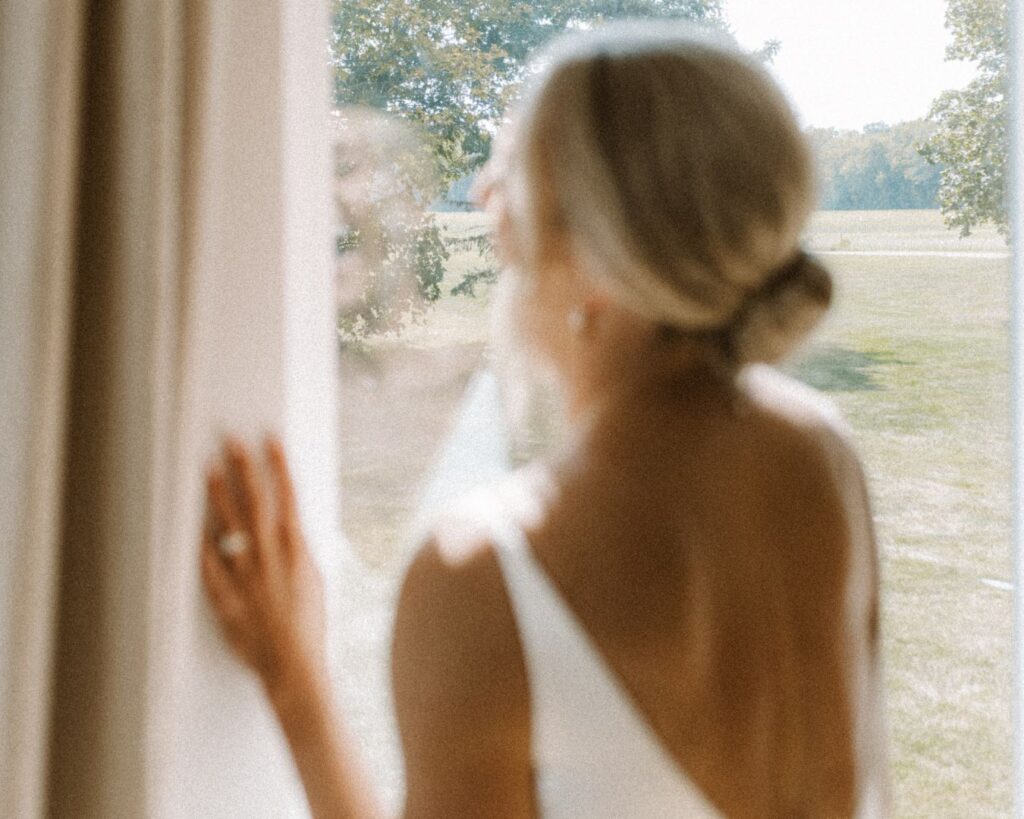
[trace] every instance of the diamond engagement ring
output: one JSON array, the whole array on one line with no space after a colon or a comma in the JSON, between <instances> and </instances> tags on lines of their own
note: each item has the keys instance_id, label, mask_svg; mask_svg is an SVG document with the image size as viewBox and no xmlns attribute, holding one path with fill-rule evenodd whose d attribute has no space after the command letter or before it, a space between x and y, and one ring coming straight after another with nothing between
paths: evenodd
<instances>
[{"instance_id":1,"label":"diamond engagement ring","mask_svg":"<svg viewBox=\"0 0 1024 819\"><path fill-rule=\"evenodd\" d=\"M226 533L219 538L218 545L219 550L224 557L234 557L242 553L248 548L249 540L246 534L243 531L238 530Z\"/></svg>"}]
</instances>

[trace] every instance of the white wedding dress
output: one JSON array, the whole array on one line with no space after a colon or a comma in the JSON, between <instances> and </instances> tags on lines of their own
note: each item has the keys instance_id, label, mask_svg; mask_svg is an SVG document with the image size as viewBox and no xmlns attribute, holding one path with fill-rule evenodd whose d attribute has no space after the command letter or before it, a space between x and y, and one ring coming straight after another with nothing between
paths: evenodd
<instances>
[{"instance_id":1,"label":"white wedding dress","mask_svg":"<svg viewBox=\"0 0 1024 819\"><path fill-rule=\"evenodd\" d=\"M530 682L531 700L532 751L536 774L538 804L544 817L588 817L592 819L634 817L716 817L720 815L668 754L648 723L530 550L528 542L519 527L502 523L499 515L492 531L520 634Z\"/></svg>"}]
</instances>

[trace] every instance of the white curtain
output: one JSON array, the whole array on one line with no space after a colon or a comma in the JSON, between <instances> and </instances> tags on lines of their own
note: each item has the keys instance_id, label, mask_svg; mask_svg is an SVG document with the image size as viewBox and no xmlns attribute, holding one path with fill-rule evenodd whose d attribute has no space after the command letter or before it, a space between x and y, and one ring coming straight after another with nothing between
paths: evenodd
<instances>
[{"instance_id":1,"label":"white curtain","mask_svg":"<svg viewBox=\"0 0 1024 819\"><path fill-rule=\"evenodd\" d=\"M327 135L326 7L318 2L222 0L38 0L0 4L0 464L0 817L64 816L302 816L303 799L280 737L253 681L226 655L199 593L196 544L201 523L203 465L226 429L255 440L266 430L281 431L290 450L309 537L327 556L336 534L335 378Z\"/></svg>"}]
</instances>

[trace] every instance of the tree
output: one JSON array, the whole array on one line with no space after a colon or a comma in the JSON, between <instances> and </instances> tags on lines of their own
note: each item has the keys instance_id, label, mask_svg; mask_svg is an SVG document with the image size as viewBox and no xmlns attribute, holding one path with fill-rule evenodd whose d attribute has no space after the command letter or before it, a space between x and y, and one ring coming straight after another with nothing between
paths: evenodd
<instances>
[{"instance_id":1,"label":"tree","mask_svg":"<svg viewBox=\"0 0 1024 819\"><path fill-rule=\"evenodd\" d=\"M334 196L337 228L338 328L342 342L357 342L378 333L400 330L404 323L421 315L427 304L440 296L440 284L449 255L432 216L424 207L434 186L433 163L423 154L421 141L412 127L373 109L355 106L334 111L330 125L334 151L335 181Z\"/></svg>"},{"instance_id":2,"label":"tree","mask_svg":"<svg viewBox=\"0 0 1024 819\"><path fill-rule=\"evenodd\" d=\"M948 60L967 60L977 63L978 76L963 89L943 92L934 102L929 117L937 126L936 132L922 148L922 153L930 162L943 164L939 200L947 225L959 228L962 236L967 236L976 225L994 223L1004 236L1008 236L1007 188L1009 143L1008 138L1008 59L1009 41L1007 0L947 0L946 26L953 33L953 41L945 53Z\"/></svg>"},{"instance_id":3,"label":"tree","mask_svg":"<svg viewBox=\"0 0 1024 819\"><path fill-rule=\"evenodd\" d=\"M820 206L823 210L936 208L941 167L929 163L919 153L920 147L934 132L936 126L922 119L890 126L885 123L869 123L862 131L810 128L806 133L815 151L820 187Z\"/></svg>"},{"instance_id":4,"label":"tree","mask_svg":"<svg viewBox=\"0 0 1024 819\"><path fill-rule=\"evenodd\" d=\"M437 164L437 178L442 189L479 167L488 155L491 137L527 67L529 55L552 36L569 29L594 25L617 17L682 18L724 28L722 0L543 0L537 3L508 0L335 0L330 48L334 77L334 97L337 105L363 104L395 114L420 126L428 136L428 148ZM778 44L766 44L768 56Z\"/></svg>"},{"instance_id":5,"label":"tree","mask_svg":"<svg viewBox=\"0 0 1024 819\"><path fill-rule=\"evenodd\" d=\"M336 132L336 149L349 157L339 176L340 188L358 193L350 202L339 196L338 268L348 294L339 320L342 339L357 341L380 331L396 330L439 296L444 264L451 249L469 248L479 251L481 263L452 288L453 292L473 295L475 285L493 280L495 273L484 234L445 240L433 216L422 209L415 218L393 202L415 200L423 205L480 167L489 155L491 138L528 67L529 55L555 34L621 17L680 18L725 28L721 0L477 0L334 0L330 57L334 75L334 102L347 113L368 107L385 112L419 131L421 156L433 165L433 174L390 173L391 161L383 162L384 176L401 181L399 194L378 185L356 186L346 165L363 162L351 150L367 144L364 130ZM767 42L758 55L769 61L778 49L778 42ZM407 214L396 222L395 211Z\"/></svg>"}]
</instances>

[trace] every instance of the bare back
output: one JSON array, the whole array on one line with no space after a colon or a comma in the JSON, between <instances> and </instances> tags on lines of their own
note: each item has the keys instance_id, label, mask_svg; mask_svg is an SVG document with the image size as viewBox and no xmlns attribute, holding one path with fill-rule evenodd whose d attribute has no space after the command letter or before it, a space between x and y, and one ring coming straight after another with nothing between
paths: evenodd
<instances>
[{"instance_id":1,"label":"bare back","mask_svg":"<svg viewBox=\"0 0 1024 819\"><path fill-rule=\"evenodd\" d=\"M863 695L854 666L877 662L877 597L871 524L860 466L827 411L790 380L762 371L752 372L734 387L709 380L667 382L609 405L570 456L547 467L526 470L507 488L508 509L521 520L534 554L669 753L723 813L732 816L852 815L859 795L864 740L857 716ZM502 680L501 699L492 708L517 726L496 744L517 736L508 765L528 766L529 689L514 620L486 537L457 525L438 534L437 567L458 588L460 575L476 574L470 607L490 606L494 631L474 638L491 641L491 672ZM418 721L413 708L402 706L402 677L416 672L402 661L403 635L396 629L396 692L404 736ZM866 600L851 598L852 573L865 573ZM460 635L441 626L436 648ZM521 771L511 788L530 787L529 771ZM493 722L476 714L477 727Z\"/></svg>"}]
</instances>

